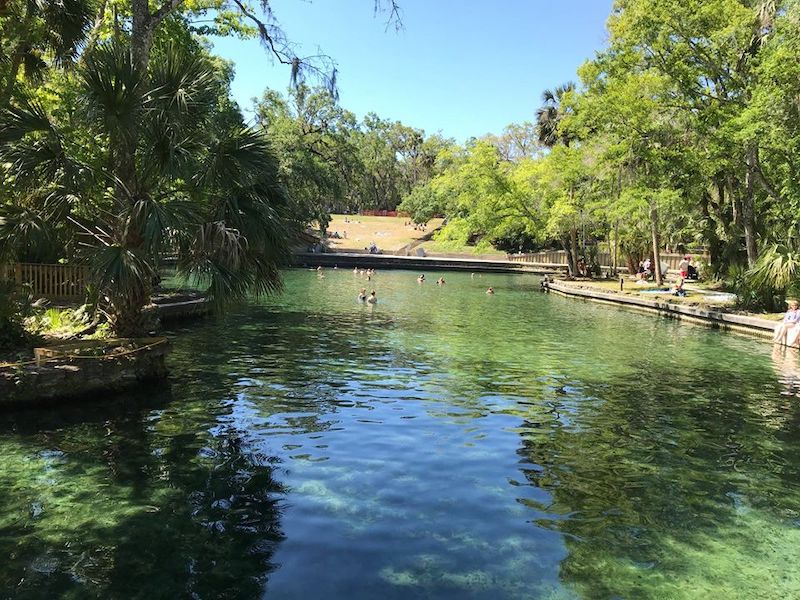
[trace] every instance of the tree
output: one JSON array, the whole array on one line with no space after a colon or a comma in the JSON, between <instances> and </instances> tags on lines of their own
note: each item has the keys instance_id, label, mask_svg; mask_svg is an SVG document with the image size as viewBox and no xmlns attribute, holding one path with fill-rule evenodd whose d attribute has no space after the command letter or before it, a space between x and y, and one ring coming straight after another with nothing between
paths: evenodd
<instances>
[{"instance_id":1,"label":"tree","mask_svg":"<svg viewBox=\"0 0 800 600\"><path fill-rule=\"evenodd\" d=\"M571 81L557 87L553 90L547 89L542 93L542 105L536 112L536 125L539 142L546 147L551 148L558 144L569 145L571 140L569 135L559 127L565 114L565 101L568 95L575 91L575 84Z\"/></svg>"},{"instance_id":2,"label":"tree","mask_svg":"<svg viewBox=\"0 0 800 600\"><path fill-rule=\"evenodd\" d=\"M148 301L151 283L165 251L177 253L180 273L197 276L207 283L210 296L218 301L240 298L249 291L266 292L279 287L279 266L286 252L286 193L278 178L278 162L262 132L244 127L241 117L227 102L227 82L206 55L167 44L153 48L159 57L145 73L133 59L128 45L112 42L97 45L86 58L77 78L79 127L28 96L0 114L0 159L5 165L15 203L3 206L0 218L0 254L18 254L34 230L43 237L59 235L91 266L96 285L108 297L114 330L121 336L141 335L148 328L142 309ZM94 154L85 156L83 142L88 137L94 141Z\"/></svg>"},{"instance_id":3,"label":"tree","mask_svg":"<svg viewBox=\"0 0 800 600\"><path fill-rule=\"evenodd\" d=\"M42 2L10 0L0 4L0 53L6 60L0 61L0 108L5 107L14 93L20 70L24 70L25 79L35 82L41 81L47 68L47 59L58 65L68 64L75 59L89 29L92 11L90 0L64 0L60 2Z\"/></svg>"},{"instance_id":4,"label":"tree","mask_svg":"<svg viewBox=\"0 0 800 600\"><path fill-rule=\"evenodd\" d=\"M256 106L257 119L276 148L281 164L281 173L290 193L291 211L298 222L307 223L317 221L324 229L332 210L350 210L354 204L354 185L361 171L354 140L357 123L355 116L338 105L326 88L310 88L302 84L289 90L286 98L273 90L267 90Z\"/></svg>"},{"instance_id":5,"label":"tree","mask_svg":"<svg viewBox=\"0 0 800 600\"><path fill-rule=\"evenodd\" d=\"M708 214L725 232L737 232L731 243L739 244L742 236L747 262L752 266L757 258L758 216L773 203L782 201L781 194L761 165L762 142L752 127L742 127L741 117L751 100L753 88L759 84L759 65L778 21L789 17L791 4L769 0L744 1L722 0L693 0L688 2L644 0L625 0L617 3L609 21L610 47L594 61L597 67L608 76L649 71L665 78L664 94L657 98L663 107L683 112L691 118L696 147L704 152L710 191L702 201L708 206Z\"/></svg>"}]
</instances>

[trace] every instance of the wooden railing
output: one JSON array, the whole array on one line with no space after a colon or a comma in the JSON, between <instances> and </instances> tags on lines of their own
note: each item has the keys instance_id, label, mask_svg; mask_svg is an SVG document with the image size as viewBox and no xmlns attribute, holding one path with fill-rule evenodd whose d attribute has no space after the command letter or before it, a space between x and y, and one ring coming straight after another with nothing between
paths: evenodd
<instances>
[{"instance_id":1,"label":"wooden railing","mask_svg":"<svg viewBox=\"0 0 800 600\"><path fill-rule=\"evenodd\" d=\"M534 263L545 265L568 265L566 252L562 250L551 250L542 252L523 254L509 254L507 258L511 261L517 262ZM667 264L669 270L677 270L681 259L686 255L677 253L668 253L664 252L660 254L661 262ZM597 252L597 263L603 267L610 267L612 264L612 258L609 252ZM700 259L708 262L710 256L706 255L694 253L691 254L694 263ZM624 266L624 262L620 256L620 266Z\"/></svg>"},{"instance_id":2,"label":"wooden railing","mask_svg":"<svg viewBox=\"0 0 800 600\"><path fill-rule=\"evenodd\" d=\"M522 254L508 254L508 260L516 262L521 262L534 263L546 265L567 265L566 251L560 250L551 250L541 252Z\"/></svg>"},{"instance_id":3,"label":"wooden railing","mask_svg":"<svg viewBox=\"0 0 800 600\"><path fill-rule=\"evenodd\" d=\"M13 265L11 274L17 285L29 285L35 297L44 297L52 299L80 299L84 298L88 281L88 267L81 265L48 264L18 263Z\"/></svg>"}]
</instances>

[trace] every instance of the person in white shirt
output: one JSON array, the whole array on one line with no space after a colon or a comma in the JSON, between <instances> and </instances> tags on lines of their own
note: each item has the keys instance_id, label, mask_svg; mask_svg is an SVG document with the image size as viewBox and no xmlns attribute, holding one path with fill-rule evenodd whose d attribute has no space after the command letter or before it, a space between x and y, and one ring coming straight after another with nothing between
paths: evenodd
<instances>
[{"instance_id":1,"label":"person in white shirt","mask_svg":"<svg viewBox=\"0 0 800 600\"><path fill-rule=\"evenodd\" d=\"M784 316L783 320L775 328L775 333L773 339L774 343L781 344L788 346L797 346L800 339L800 306L797 300L793 299L787 300L788 305L788 309Z\"/></svg>"}]
</instances>

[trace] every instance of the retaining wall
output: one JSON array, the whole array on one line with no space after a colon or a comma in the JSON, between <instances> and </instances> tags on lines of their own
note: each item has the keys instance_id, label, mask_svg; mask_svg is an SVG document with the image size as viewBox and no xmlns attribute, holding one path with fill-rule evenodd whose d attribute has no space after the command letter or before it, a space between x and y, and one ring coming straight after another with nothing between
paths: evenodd
<instances>
[{"instance_id":1,"label":"retaining wall","mask_svg":"<svg viewBox=\"0 0 800 600\"><path fill-rule=\"evenodd\" d=\"M687 321L761 337L772 338L776 321L743 315L728 313L716 310L682 304L673 303L663 300L653 300L627 295L602 292L596 290L577 287L573 285L557 282L553 282L548 285L551 291L567 296L629 308L658 314Z\"/></svg>"},{"instance_id":2,"label":"retaining wall","mask_svg":"<svg viewBox=\"0 0 800 600\"><path fill-rule=\"evenodd\" d=\"M303 266L314 267L319 266L328 267L351 268L355 267L364 268L453 271L488 272L506 272L550 274L564 270L558 267L528 263L518 263L502 260L486 260L466 258L451 258L361 254L341 253L299 253L293 256L293 266Z\"/></svg>"},{"instance_id":3,"label":"retaining wall","mask_svg":"<svg viewBox=\"0 0 800 600\"><path fill-rule=\"evenodd\" d=\"M78 358L50 358L64 354L59 346L41 349L36 353L43 361L0 367L0 408L31 406L100 393L104 394L138 384L145 381L164 380L168 374L164 359L171 349L165 337L157 341L147 340L150 344L131 353L119 356L82 357ZM65 346L67 352L74 348L75 344Z\"/></svg>"}]
</instances>

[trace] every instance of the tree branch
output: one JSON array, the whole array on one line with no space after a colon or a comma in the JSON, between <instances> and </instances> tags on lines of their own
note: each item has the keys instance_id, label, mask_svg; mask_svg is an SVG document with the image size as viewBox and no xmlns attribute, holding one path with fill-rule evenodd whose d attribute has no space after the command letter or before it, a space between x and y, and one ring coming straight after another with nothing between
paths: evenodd
<instances>
[{"instance_id":1,"label":"tree branch","mask_svg":"<svg viewBox=\"0 0 800 600\"><path fill-rule=\"evenodd\" d=\"M152 14L151 21L154 27L158 25L160 22L162 20L172 12L181 4L183 0L167 0L156 12Z\"/></svg>"},{"instance_id":2,"label":"tree branch","mask_svg":"<svg viewBox=\"0 0 800 600\"><path fill-rule=\"evenodd\" d=\"M763 171L757 151L754 157L753 171L758 181L764 189L775 201L780 202L782 201L782 197L774 187L767 179Z\"/></svg>"}]
</instances>

